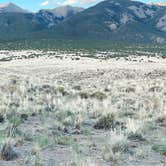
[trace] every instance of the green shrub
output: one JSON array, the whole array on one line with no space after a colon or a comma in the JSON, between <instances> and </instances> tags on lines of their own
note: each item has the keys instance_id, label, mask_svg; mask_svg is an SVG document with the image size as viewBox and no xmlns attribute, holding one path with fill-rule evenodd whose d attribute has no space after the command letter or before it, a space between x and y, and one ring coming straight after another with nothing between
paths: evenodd
<instances>
[{"instance_id":1,"label":"green shrub","mask_svg":"<svg viewBox=\"0 0 166 166\"><path fill-rule=\"evenodd\" d=\"M115 120L115 116L112 114L108 114L103 116L96 122L96 124L94 126L95 129L110 129L113 128L111 129L115 128L116 123Z\"/></svg>"}]
</instances>

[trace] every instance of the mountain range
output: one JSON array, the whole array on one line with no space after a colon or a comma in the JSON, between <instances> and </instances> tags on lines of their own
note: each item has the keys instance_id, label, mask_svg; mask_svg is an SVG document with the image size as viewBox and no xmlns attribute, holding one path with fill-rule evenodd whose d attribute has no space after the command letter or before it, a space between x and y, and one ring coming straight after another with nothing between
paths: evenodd
<instances>
[{"instance_id":1,"label":"mountain range","mask_svg":"<svg viewBox=\"0 0 166 166\"><path fill-rule=\"evenodd\" d=\"M160 6L160 4L148 4L136 1L126 0L106 0L101 2L94 6L87 9L69 6L64 6L53 9L45 9L41 10L36 13L32 13L25 10L11 3L4 5L0 5L0 40L5 41L21 39L51 39L72 39L83 40L81 39L111 41L116 42L116 41L132 43L166 43L166 7L163 2Z\"/></svg>"}]
</instances>

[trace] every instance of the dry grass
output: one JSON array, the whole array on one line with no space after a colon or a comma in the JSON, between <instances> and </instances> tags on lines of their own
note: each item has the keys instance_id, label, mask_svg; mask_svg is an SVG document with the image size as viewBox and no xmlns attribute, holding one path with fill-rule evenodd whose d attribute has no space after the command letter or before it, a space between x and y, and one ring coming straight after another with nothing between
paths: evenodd
<instances>
[{"instance_id":1,"label":"dry grass","mask_svg":"<svg viewBox=\"0 0 166 166\"><path fill-rule=\"evenodd\" d=\"M97 59L81 58L77 61L73 60L69 57L63 60L56 58L41 57L34 59L18 60L0 63L0 72L2 76L0 79L0 125L1 162L6 165L10 164L2 160L12 160L12 164L18 166L20 162L23 165L46 165L49 163L60 165L77 165L86 166L109 165L113 163L117 165L145 165L149 166L154 164L159 166L161 161L166 164L165 157L163 152L164 144L166 140L166 126L165 122L166 110L166 101L165 97L166 93L166 61L161 59L156 59L157 64L144 61L130 62L122 59L116 60L115 59L102 61ZM10 151L14 152L17 157L11 158L7 158ZM6 141L10 139L10 144Z\"/></svg>"}]
</instances>

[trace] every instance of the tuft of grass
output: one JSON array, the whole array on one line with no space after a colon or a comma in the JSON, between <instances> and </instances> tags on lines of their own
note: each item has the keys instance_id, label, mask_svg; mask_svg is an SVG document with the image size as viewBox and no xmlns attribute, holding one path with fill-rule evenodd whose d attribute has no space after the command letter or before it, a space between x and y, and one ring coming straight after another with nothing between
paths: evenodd
<instances>
[{"instance_id":1,"label":"tuft of grass","mask_svg":"<svg viewBox=\"0 0 166 166\"><path fill-rule=\"evenodd\" d=\"M150 121L146 123L145 122L144 129L145 130L153 130L157 129L157 124L155 122L151 121Z\"/></svg>"},{"instance_id":2,"label":"tuft of grass","mask_svg":"<svg viewBox=\"0 0 166 166\"><path fill-rule=\"evenodd\" d=\"M55 138L55 143L61 145L69 145L71 142L72 141L70 137L66 136L58 136L56 137Z\"/></svg>"},{"instance_id":3,"label":"tuft of grass","mask_svg":"<svg viewBox=\"0 0 166 166\"><path fill-rule=\"evenodd\" d=\"M10 116L8 120L9 120L9 121L13 126L14 127L16 128L17 127L22 123L22 121L20 117L16 115L12 115L14 116Z\"/></svg>"},{"instance_id":4,"label":"tuft of grass","mask_svg":"<svg viewBox=\"0 0 166 166\"><path fill-rule=\"evenodd\" d=\"M39 147L44 148L48 146L49 144L49 139L46 137L41 137L38 141Z\"/></svg>"},{"instance_id":5,"label":"tuft of grass","mask_svg":"<svg viewBox=\"0 0 166 166\"><path fill-rule=\"evenodd\" d=\"M156 144L152 146L152 149L157 152L161 154L162 155L166 156L166 144L162 145L160 144Z\"/></svg>"}]
</instances>

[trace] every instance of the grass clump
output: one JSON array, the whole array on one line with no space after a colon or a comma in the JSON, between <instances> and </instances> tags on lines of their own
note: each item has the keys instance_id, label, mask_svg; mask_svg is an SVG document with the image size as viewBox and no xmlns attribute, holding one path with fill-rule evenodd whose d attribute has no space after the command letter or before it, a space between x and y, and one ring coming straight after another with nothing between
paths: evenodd
<instances>
[{"instance_id":1,"label":"grass clump","mask_svg":"<svg viewBox=\"0 0 166 166\"><path fill-rule=\"evenodd\" d=\"M109 114L102 116L96 123L94 126L95 129L114 129L116 124L115 120L115 116L112 114Z\"/></svg>"},{"instance_id":2,"label":"grass clump","mask_svg":"<svg viewBox=\"0 0 166 166\"><path fill-rule=\"evenodd\" d=\"M166 144L162 145L158 144L156 144L152 146L152 149L157 152L161 154L162 155L166 156Z\"/></svg>"},{"instance_id":3,"label":"grass clump","mask_svg":"<svg viewBox=\"0 0 166 166\"><path fill-rule=\"evenodd\" d=\"M67 136L59 136L55 138L55 143L61 145L69 145L71 142L71 138Z\"/></svg>"},{"instance_id":4,"label":"grass clump","mask_svg":"<svg viewBox=\"0 0 166 166\"><path fill-rule=\"evenodd\" d=\"M46 137L41 137L38 141L39 147L44 148L48 146L49 144L49 139Z\"/></svg>"}]
</instances>

